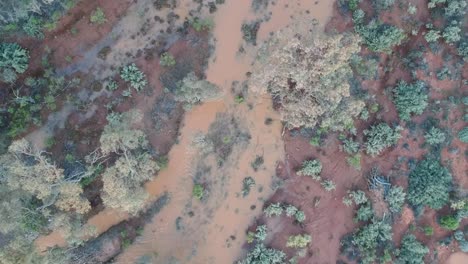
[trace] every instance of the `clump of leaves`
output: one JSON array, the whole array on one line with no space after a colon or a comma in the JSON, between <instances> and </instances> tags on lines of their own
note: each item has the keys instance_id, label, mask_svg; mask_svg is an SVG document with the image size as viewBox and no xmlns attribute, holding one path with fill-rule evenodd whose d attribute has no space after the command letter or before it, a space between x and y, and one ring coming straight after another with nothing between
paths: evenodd
<instances>
[{"instance_id":1,"label":"clump of leaves","mask_svg":"<svg viewBox=\"0 0 468 264\"><path fill-rule=\"evenodd\" d=\"M137 65L133 63L131 64L126 66L121 69L120 75L122 79L128 82L130 82L130 84L135 90L140 91L148 85L147 81L144 73L140 71L140 69L136 66Z\"/></svg>"},{"instance_id":2,"label":"clump of leaves","mask_svg":"<svg viewBox=\"0 0 468 264\"><path fill-rule=\"evenodd\" d=\"M322 187L327 191L332 191L336 189L336 184L331 180L325 180L321 182Z\"/></svg>"},{"instance_id":3,"label":"clump of leaves","mask_svg":"<svg viewBox=\"0 0 468 264\"><path fill-rule=\"evenodd\" d=\"M320 178L319 174L321 173L322 169L322 165L320 161L318 160L312 159L314 160L308 160L304 161L301 168L297 173L299 175L309 176L313 178L314 179L319 180Z\"/></svg>"},{"instance_id":4,"label":"clump of leaves","mask_svg":"<svg viewBox=\"0 0 468 264\"><path fill-rule=\"evenodd\" d=\"M176 63L176 61L174 57L168 52L164 52L160 57L160 62L159 62L161 66L167 67L174 66Z\"/></svg>"},{"instance_id":5,"label":"clump of leaves","mask_svg":"<svg viewBox=\"0 0 468 264\"><path fill-rule=\"evenodd\" d=\"M434 209L439 209L449 202L449 193L452 187L452 177L449 171L441 165L439 161L432 158L426 158L418 163L409 176L408 199L410 203L416 206L421 205L426 205Z\"/></svg>"},{"instance_id":6,"label":"clump of leaves","mask_svg":"<svg viewBox=\"0 0 468 264\"><path fill-rule=\"evenodd\" d=\"M420 115L424 111L428 104L427 102L428 98L428 93L425 82L419 81L409 84L401 80L398 85L394 90L394 102L398 112L401 119L408 122L413 114Z\"/></svg>"},{"instance_id":7,"label":"clump of leaves","mask_svg":"<svg viewBox=\"0 0 468 264\"><path fill-rule=\"evenodd\" d=\"M103 10L99 7L97 7L92 13L90 17L90 22L94 24L101 25L107 22L107 19Z\"/></svg>"},{"instance_id":8,"label":"clump of leaves","mask_svg":"<svg viewBox=\"0 0 468 264\"><path fill-rule=\"evenodd\" d=\"M359 208L356 213L356 216L355 221L367 221L371 219L374 215L374 212L370 202L368 202L359 207Z\"/></svg>"},{"instance_id":9,"label":"clump of leaves","mask_svg":"<svg viewBox=\"0 0 468 264\"><path fill-rule=\"evenodd\" d=\"M397 142L401 137L400 131L403 129L401 127L397 127L393 130L387 123L381 123L377 125L371 126L370 130L365 130L364 133L367 137L367 141L365 143L366 153L372 156L375 156L379 154L384 150L389 147L397 143Z\"/></svg>"},{"instance_id":10,"label":"clump of leaves","mask_svg":"<svg viewBox=\"0 0 468 264\"><path fill-rule=\"evenodd\" d=\"M219 96L220 92L219 88L215 85L205 80L201 80L196 76L194 72L190 72L184 79L177 84L177 88L174 92L174 97L176 101L186 102L186 107L189 108L193 105L215 98Z\"/></svg>"},{"instance_id":11,"label":"clump of leaves","mask_svg":"<svg viewBox=\"0 0 468 264\"><path fill-rule=\"evenodd\" d=\"M386 243L392 239L392 227L386 221L373 219L372 222L358 229L358 231L354 235L352 239L352 243L356 246L359 251L362 258L362 263L372 263L376 260L377 256L377 248L382 245Z\"/></svg>"}]
</instances>

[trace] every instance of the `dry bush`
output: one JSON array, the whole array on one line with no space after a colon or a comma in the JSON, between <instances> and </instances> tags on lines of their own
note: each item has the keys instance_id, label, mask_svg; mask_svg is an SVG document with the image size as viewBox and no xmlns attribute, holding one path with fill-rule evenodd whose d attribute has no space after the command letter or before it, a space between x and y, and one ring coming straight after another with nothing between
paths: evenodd
<instances>
[{"instance_id":1,"label":"dry bush","mask_svg":"<svg viewBox=\"0 0 468 264\"><path fill-rule=\"evenodd\" d=\"M337 131L352 127L354 117L360 113L364 103L351 97L348 80L352 75L352 71L349 65L351 55L359 51L360 47L358 37L354 35L339 35L327 36L311 31L306 31L309 27L302 25L291 27L296 31L301 28L302 33L295 33L291 31L280 32L264 45L260 51L255 67L255 72L251 80L251 84L259 92L268 91L272 96L274 101L281 105L280 111L283 119L289 128L302 127L313 127L317 125Z\"/></svg>"}]
</instances>

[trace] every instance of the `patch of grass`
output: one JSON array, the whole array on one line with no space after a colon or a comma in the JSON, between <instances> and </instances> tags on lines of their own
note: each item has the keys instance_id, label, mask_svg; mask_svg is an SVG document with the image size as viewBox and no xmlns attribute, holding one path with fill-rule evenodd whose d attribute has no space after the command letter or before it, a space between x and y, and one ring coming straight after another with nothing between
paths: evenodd
<instances>
[{"instance_id":1,"label":"patch of grass","mask_svg":"<svg viewBox=\"0 0 468 264\"><path fill-rule=\"evenodd\" d=\"M359 153L352 156L348 157L347 158L347 163L351 166L357 170L360 170L361 168L361 156Z\"/></svg>"}]
</instances>

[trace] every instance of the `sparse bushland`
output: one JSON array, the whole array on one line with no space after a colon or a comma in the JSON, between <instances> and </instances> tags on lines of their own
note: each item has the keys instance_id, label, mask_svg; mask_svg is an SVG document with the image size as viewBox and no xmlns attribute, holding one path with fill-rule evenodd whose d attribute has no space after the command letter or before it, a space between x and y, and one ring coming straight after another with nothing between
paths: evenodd
<instances>
[{"instance_id":1,"label":"sparse bushland","mask_svg":"<svg viewBox=\"0 0 468 264\"><path fill-rule=\"evenodd\" d=\"M403 81L400 81L397 86L394 90L394 98L393 100L399 115L400 119L405 121L409 121L412 115L420 115L426 108L428 104L428 93L427 88L425 83L421 81L417 81L413 83L409 84Z\"/></svg>"},{"instance_id":2,"label":"sparse bushland","mask_svg":"<svg viewBox=\"0 0 468 264\"><path fill-rule=\"evenodd\" d=\"M401 264L424 264L424 259L425 255L429 253L429 249L424 245L418 241L414 235L408 234L403 237L396 263Z\"/></svg>"},{"instance_id":3,"label":"sparse bushland","mask_svg":"<svg viewBox=\"0 0 468 264\"><path fill-rule=\"evenodd\" d=\"M133 63L123 67L120 73L121 78L127 82L129 82L132 88L139 92L140 91L146 87L148 83L146 79L145 74L136 66L137 65Z\"/></svg>"},{"instance_id":4,"label":"sparse bushland","mask_svg":"<svg viewBox=\"0 0 468 264\"><path fill-rule=\"evenodd\" d=\"M348 129L353 126L353 118L359 114L364 106L363 102L352 97L350 93L350 86L347 80L353 75L349 62L351 56L359 51L359 40L356 36L350 35L319 36L308 32L297 34L287 31L278 33L273 39L261 48L250 83L257 91L267 91L272 94L273 99L281 105L280 111L282 115L282 119L286 124L288 128L305 127L311 128L317 126L335 131Z\"/></svg>"},{"instance_id":5,"label":"sparse bushland","mask_svg":"<svg viewBox=\"0 0 468 264\"><path fill-rule=\"evenodd\" d=\"M367 138L365 143L366 153L372 156L376 156L378 155L387 148L391 146L396 144L401 137L401 132L402 128L397 126L396 128L392 129L388 124L384 123L380 123L380 124L372 126L369 130L365 130L364 133Z\"/></svg>"},{"instance_id":6,"label":"sparse bushland","mask_svg":"<svg viewBox=\"0 0 468 264\"><path fill-rule=\"evenodd\" d=\"M277 203L273 203L266 207L263 211L264 213L267 217L280 216L285 212L287 217L294 217L295 220L300 223L304 222L306 218L305 213L294 206L293 205Z\"/></svg>"},{"instance_id":7,"label":"sparse bushland","mask_svg":"<svg viewBox=\"0 0 468 264\"><path fill-rule=\"evenodd\" d=\"M419 162L409 175L408 201L415 206L424 205L428 206L434 209L440 209L449 202L449 193L452 187L452 177L449 171L441 165L439 161L432 158L426 158Z\"/></svg>"},{"instance_id":8,"label":"sparse bushland","mask_svg":"<svg viewBox=\"0 0 468 264\"><path fill-rule=\"evenodd\" d=\"M177 88L174 92L174 97L176 101L184 102L186 108L190 108L194 105L219 97L220 93L219 88L215 85L205 80L201 80L196 76L194 72L190 72L184 79L178 83Z\"/></svg>"},{"instance_id":9,"label":"sparse bushland","mask_svg":"<svg viewBox=\"0 0 468 264\"><path fill-rule=\"evenodd\" d=\"M148 142L143 131L132 128L132 125L141 121L142 116L141 113L135 111L122 114L110 114L107 118L109 123L105 127L100 139L101 146L99 150L102 156L117 155L118 157L113 166L108 167L102 175L103 185L104 183L102 198L105 205L112 208L116 208L130 213L135 214L144 206L144 203L148 196L142 185L146 181L152 178L160 168L154 160L147 152ZM94 159L91 155L88 159Z\"/></svg>"}]
</instances>

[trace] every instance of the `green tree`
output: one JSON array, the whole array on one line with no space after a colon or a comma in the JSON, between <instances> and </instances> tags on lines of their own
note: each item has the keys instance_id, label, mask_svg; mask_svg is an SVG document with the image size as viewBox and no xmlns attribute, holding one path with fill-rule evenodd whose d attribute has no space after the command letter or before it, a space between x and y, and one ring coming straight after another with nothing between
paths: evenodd
<instances>
[{"instance_id":1,"label":"green tree","mask_svg":"<svg viewBox=\"0 0 468 264\"><path fill-rule=\"evenodd\" d=\"M399 127L392 129L387 123L379 123L381 124L371 126L370 130L365 130L364 133L367 138L365 144L366 149L366 153L372 156L375 156L379 154L387 148L391 146L396 144L401 137L400 131L403 130Z\"/></svg>"},{"instance_id":2,"label":"green tree","mask_svg":"<svg viewBox=\"0 0 468 264\"><path fill-rule=\"evenodd\" d=\"M280 203L273 203L264 209L264 214L268 217L277 216L281 216L283 212L284 208L283 207Z\"/></svg>"},{"instance_id":3,"label":"green tree","mask_svg":"<svg viewBox=\"0 0 468 264\"><path fill-rule=\"evenodd\" d=\"M437 42L438 39L442 37L441 36L440 31L434 29L430 29L424 36L425 40L430 43L433 42Z\"/></svg>"},{"instance_id":4,"label":"green tree","mask_svg":"<svg viewBox=\"0 0 468 264\"><path fill-rule=\"evenodd\" d=\"M454 230L458 229L460 222L460 221L457 217L450 215L444 215L446 216L442 216L439 221L441 227L442 227L448 230Z\"/></svg>"},{"instance_id":5,"label":"green tree","mask_svg":"<svg viewBox=\"0 0 468 264\"><path fill-rule=\"evenodd\" d=\"M386 24L373 20L367 25L358 25L354 27L356 31L362 38L365 45L372 51L377 52L381 52L390 53L395 46L400 45L402 41L406 38L406 36L403 30L392 25Z\"/></svg>"},{"instance_id":6,"label":"green tree","mask_svg":"<svg viewBox=\"0 0 468 264\"><path fill-rule=\"evenodd\" d=\"M385 199L389 205L389 209L391 212L398 213L401 211L405 201L406 195L402 187L398 186L392 186L389 190L385 197Z\"/></svg>"},{"instance_id":7,"label":"green tree","mask_svg":"<svg viewBox=\"0 0 468 264\"><path fill-rule=\"evenodd\" d=\"M394 90L394 103L401 119L408 122L413 114L420 115L424 111L428 104L427 102L428 98L428 92L425 83L421 81L417 81L411 84L409 84L404 81L400 81L396 88Z\"/></svg>"},{"instance_id":8,"label":"green tree","mask_svg":"<svg viewBox=\"0 0 468 264\"><path fill-rule=\"evenodd\" d=\"M168 52L164 52L160 57L160 62L159 62L161 66L168 67L173 66L177 63L176 62L173 56Z\"/></svg>"},{"instance_id":9,"label":"green tree","mask_svg":"<svg viewBox=\"0 0 468 264\"><path fill-rule=\"evenodd\" d=\"M446 136L444 132L439 128L435 127L431 127L428 132L424 135L426 142L431 145L436 145L444 142L446 138Z\"/></svg>"},{"instance_id":10,"label":"green tree","mask_svg":"<svg viewBox=\"0 0 468 264\"><path fill-rule=\"evenodd\" d=\"M352 242L358 249L362 258L362 263L372 263L376 260L377 256L377 248L381 245L388 243L392 238L392 227L387 223L381 220L372 219L372 222L358 229L358 230L353 237Z\"/></svg>"},{"instance_id":11,"label":"green tree","mask_svg":"<svg viewBox=\"0 0 468 264\"><path fill-rule=\"evenodd\" d=\"M279 250L271 248L267 248L263 243L259 243L247 254L246 258L242 260L237 262L237 264L281 264L285 263L286 255L285 253Z\"/></svg>"},{"instance_id":12,"label":"green tree","mask_svg":"<svg viewBox=\"0 0 468 264\"><path fill-rule=\"evenodd\" d=\"M418 241L415 236L411 234L408 234L403 237L397 261L397 264L424 264L424 256L429 253L429 249Z\"/></svg>"},{"instance_id":13,"label":"green tree","mask_svg":"<svg viewBox=\"0 0 468 264\"><path fill-rule=\"evenodd\" d=\"M394 5L395 1L396 0L373 0L373 3L375 7L379 10L385 10L390 8Z\"/></svg>"},{"instance_id":14,"label":"green tree","mask_svg":"<svg viewBox=\"0 0 468 264\"><path fill-rule=\"evenodd\" d=\"M421 205L426 205L434 209L439 209L449 202L449 195L452 185L452 177L449 171L441 165L439 161L432 158L426 158L418 163L416 167L411 172L409 176L408 199L410 203L416 206Z\"/></svg>"},{"instance_id":15,"label":"green tree","mask_svg":"<svg viewBox=\"0 0 468 264\"><path fill-rule=\"evenodd\" d=\"M464 127L463 129L458 132L458 136L459 140L465 143L468 143L468 127Z\"/></svg>"},{"instance_id":16,"label":"green tree","mask_svg":"<svg viewBox=\"0 0 468 264\"><path fill-rule=\"evenodd\" d=\"M15 43L0 43L0 68L12 68L18 73L24 73L28 67L29 61L29 51L23 48Z\"/></svg>"},{"instance_id":17,"label":"green tree","mask_svg":"<svg viewBox=\"0 0 468 264\"><path fill-rule=\"evenodd\" d=\"M355 220L358 221L367 221L371 219L374 215L374 212L372 207L370 203L366 203L359 207L359 208L356 213L356 217Z\"/></svg>"}]
</instances>

